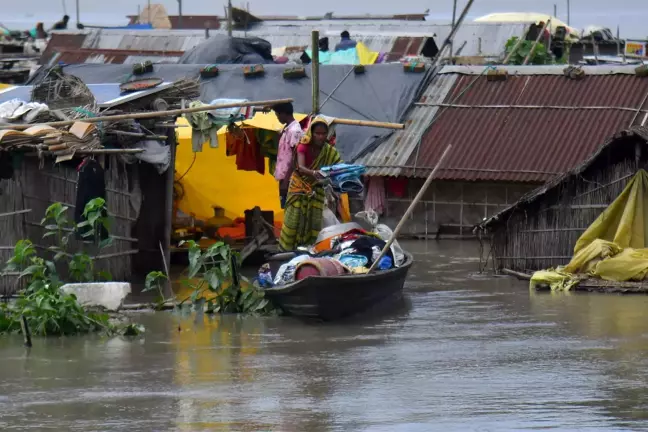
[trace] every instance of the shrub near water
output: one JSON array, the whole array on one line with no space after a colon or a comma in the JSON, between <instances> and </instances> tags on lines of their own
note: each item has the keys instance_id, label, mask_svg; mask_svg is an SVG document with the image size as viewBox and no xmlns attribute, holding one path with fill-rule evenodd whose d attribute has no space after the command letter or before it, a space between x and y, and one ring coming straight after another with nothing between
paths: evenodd
<instances>
[{"instance_id":1,"label":"shrub near water","mask_svg":"<svg viewBox=\"0 0 648 432\"><path fill-rule=\"evenodd\" d=\"M182 283L192 291L191 295L180 303L180 307L189 300L196 310L205 310L209 313L223 313L274 314L276 310L261 291L249 283L246 283L240 275L240 270L237 257L228 245L219 241L203 251L194 241L187 242L189 259L188 278Z\"/></svg>"},{"instance_id":2,"label":"shrub near water","mask_svg":"<svg viewBox=\"0 0 648 432\"><path fill-rule=\"evenodd\" d=\"M19 292L18 299L13 303L0 305L0 333L19 332L21 317L25 318L33 334L42 336L57 335L69 335L114 330L108 321L108 315L86 311L78 302L74 295L61 292L60 288L63 284L57 273L56 264L66 257L69 277L75 282L92 282L97 279L110 279L110 275L95 271L93 256L97 256L101 250L110 244L110 238L101 240L100 230L107 230L109 226L104 199L98 198L89 202L84 209L84 221L76 225L71 223L67 217L68 208L59 203L55 203L47 209L45 217L41 223L45 230L44 238L54 238L54 244L44 253L53 257L51 261L38 255L35 247L30 240L19 240L15 246L13 255L5 267L5 271L20 273L18 282L25 281L27 287ZM68 249L71 237L78 233L84 240L84 248L91 249L92 256L84 252L70 253Z\"/></svg>"}]
</instances>

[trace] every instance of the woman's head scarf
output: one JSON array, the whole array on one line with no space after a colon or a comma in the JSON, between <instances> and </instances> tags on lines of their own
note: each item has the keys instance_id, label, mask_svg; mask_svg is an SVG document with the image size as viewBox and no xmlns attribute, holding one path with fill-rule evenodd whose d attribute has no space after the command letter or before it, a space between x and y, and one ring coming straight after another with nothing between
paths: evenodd
<instances>
[{"instance_id":1,"label":"woman's head scarf","mask_svg":"<svg viewBox=\"0 0 648 432\"><path fill-rule=\"evenodd\" d=\"M321 116L317 116L312 119L306 131L303 135L300 141L300 144L310 144L312 137L312 130L314 126L319 123L323 124L327 126L328 132L327 142L330 144L331 142L331 138L334 137L334 131L331 125L332 121L329 121L325 118Z\"/></svg>"}]
</instances>

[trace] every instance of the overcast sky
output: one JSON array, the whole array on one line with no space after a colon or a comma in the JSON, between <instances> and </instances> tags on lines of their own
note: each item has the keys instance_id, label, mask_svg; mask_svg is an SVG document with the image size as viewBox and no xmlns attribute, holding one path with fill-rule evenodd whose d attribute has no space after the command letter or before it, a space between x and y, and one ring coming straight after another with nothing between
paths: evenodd
<instances>
[{"instance_id":1,"label":"overcast sky","mask_svg":"<svg viewBox=\"0 0 648 432\"><path fill-rule=\"evenodd\" d=\"M249 0L250 12L262 15L322 15L327 12L338 14L420 13L430 8L429 20L436 21L450 20L453 0L401 0L397 2L382 0L332 0L317 2L310 0ZM619 24L622 37L648 38L648 0L571 0L571 24L579 29L594 24L607 26L615 32ZM38 21L43 21L47 26L58 20L66 6L68 14L75 18L75 0L3 0L0 22L8 27L25 28ZM81 21L87 24L112 25L126 24L124 15L137 13L138 0L79 0L81 12ZM557 4L559 18L567 21L567 0L476 0L469 17L474 18L493 12L534 12L553 13L554 4ZM183 12L187 14L222 15L225 0L183 0ZM161 3L165 5L169 14L177 14L178 0L153 0L152 3ZM234 0L234 6L243 6L245 2ZM457 0L460 8L465 4L467 0ZM139 0L139 4L145 5L147 1Z\"/></svg>"}]
</instances>

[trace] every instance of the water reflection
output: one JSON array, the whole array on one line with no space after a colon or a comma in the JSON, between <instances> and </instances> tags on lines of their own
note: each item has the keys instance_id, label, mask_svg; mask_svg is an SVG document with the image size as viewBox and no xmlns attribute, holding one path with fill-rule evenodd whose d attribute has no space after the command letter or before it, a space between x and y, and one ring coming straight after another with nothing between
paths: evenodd
<instances>
[{"instance_id":1,"label":"water reflection","mask_svg":"<svg viewBox=\"0 0 648 432\"><path fill-rule=\"evenodd\" d=\"M464 242L405 243L417 256L407 287L410 306L379 318L354 320L340 324L307 324L287 318L216 317L159 313L140 316L148 331L136 342L98 337L38 340L28 356L18 338L0 338L0 430L46 429L82 431L223 430L326 431L330 430L413 431L449 431L518 430L548 428L563 430L637 430L647 425L648 320L644 318L648 297L592 295L545 295L529 293L527 283L477 273L476 245Z\"/></svg>"}]
</instances>

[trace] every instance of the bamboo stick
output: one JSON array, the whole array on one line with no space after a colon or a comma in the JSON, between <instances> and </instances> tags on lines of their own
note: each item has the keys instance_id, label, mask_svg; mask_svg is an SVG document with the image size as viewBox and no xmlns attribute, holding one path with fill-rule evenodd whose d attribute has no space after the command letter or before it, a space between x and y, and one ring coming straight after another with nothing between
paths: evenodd
<instances>
[{"instance_id":1,"label":"bamboo stick","mask_svg":"<svg viewBox=\"0 0 648 432\"><path fill-rule=\"evenodd\" d=\"M384 122L360 120L336 118L333 122L335 124L339 124L357 126L362 126L382 128L395 129L405 129L405 124Z\"/></svg>"},{"instance_id":2,"label":"bamboo stick","mask_svg":"<svg viewBox=\"0 0 648 432\"><path fill-rule=\"evenodd\" d=\"M23 335L24 341L24 346L28 348L32 348L32 343L31 332L27 321L24 315L21 315L20 326L21 324L21 331Z\"/></svg>"},{"instance_id":3,"label":"bamboo stick","mask_svg":"<svg viewBox=\"0 0 648 432\"><path fill-rule=\"evenodd\" d=\"M637 108L635 113L629 125L630 128L634 123L637 118L642 111L641 109L644 105L648 99L648 93L647 91L641 103Z\"/></svg>"},{"instance_id":4,"label":"bamboo stick","mask_svg":"<svg viewBox=\"0 0 648 432\"><path fill-rule=\"evenodd\" d=\"M442 164L452 147L452 145L449 145L444 152L438 162L434 170L430 174L412 202L396 227L390 238L385 245L380 254L374 261L368 273L370 273L377 267L380 260L388 251L403 227L406 221L410 216L418 203L422 198L434 178L436 173Z\"/></svg>"},{"instance_id":5,"label":"bamboo stick","mask_svg":"<svg viewBox=\"0 0 648 432\"><path fill-rule=\"evenodd\" d=\"M116 130L106 131L107 135L108 134L125 136L136 137L154 140L166 140L168 137L164 135L148 135L144 133L132 132Z\"/></svg>"},{"instance_id":6,"label":"bamboo stick","mask_svg":"<svg viewBox=\"0 0 648 432\"><path fill-rule=\"evenodd\" d=\"M320 110L319 99L319 94L320 90L319 83L319 31L313 29L311 42L312 42L311 76L312 86L312 112L314 115L318 114Z\"/></svg>"},{"instance_id":7,"label":"bamboo stick","mask_svg":"<svg viewBox=\"0 0 648 432\"><path fill-rule=\"evenodd\" d=\"M515 54L525 39L524 37L520 37L514 46L512 50L505 58L502 65L506 65L509 61L513 54ZM525 35L523 36L526 36L526 32Z\"/></svg>"},{"instance_id":8,"label":"bamboo stick","mask_svg":"<svg viewBox=\"0 0 648 432\"><path fill-rule=\"evenodd\" d=\"M28 213L32 211L31 209L23 209L25 210L21 210L10 212L4 213L0 213L0 218L3 217L13 216L16 215Z\"/></svg>"},{"instance_id":9,"label":"bamboo stick","mask_svg":"<svg viewBox=\"0 0 648 432\"><path fill-rule=\"evenodd\" d=\"M499 271L504 274L516 277L516 278L524 280L530 280L532 276L525 273L515 271L510 269L504 268Z\"/></svg>"},{"instance_id":10,"label":"bamboo stick","mask_svg":"<svg viewBox=\"0 0 648 432\"><path fill-rule=\"evenodd\" d=\"M474 105L445 103L434 103L416 102L414 106L457 108L494 109L545 109L568 110L615 110L626 111L636 113L638 108L615 106L571 106L549 105ZM643 111L640 106L639 112L648 112L648 109L644 110Z\"/></svg>"},{"instance_id":11,"label":"bamboo stick","mask_svg":"<svg viewBox=\"0 0 648 432\"><path fill-rule=\"evenodd\" d=\"M547 27L547 25L551 22L551 18L549 18L547 22L545 22L534 42L531 49L529 53L524 60L523 65L527 65L529 61L535 52L535 50L540 40L540 38L544 36L544 32Z\"/></svg>"},{"instance_id":12,"label":"bamboo stick","mask_svg":"<svg viewBox=\"0 0 648 432\"><path fill-rule=\"evenodd\" d=\"M270 106L282 103L294 102L292 98L287 98L283 99L262 101L253 101L211 105L207 105L199 107L185 108L163 111L154 111L108 116L85 118L81 120L73 120L53 122L38 124L19 124L3 126L3 128L21 130L36 126L47 126L56 127L72 125L76 122L81 121L88 123L108 122L121 120L138 119L148 119L153 118L178 116L183 114L208 111L220 109L239 107L264 106Z\"/></svg>"}]
</instances>

